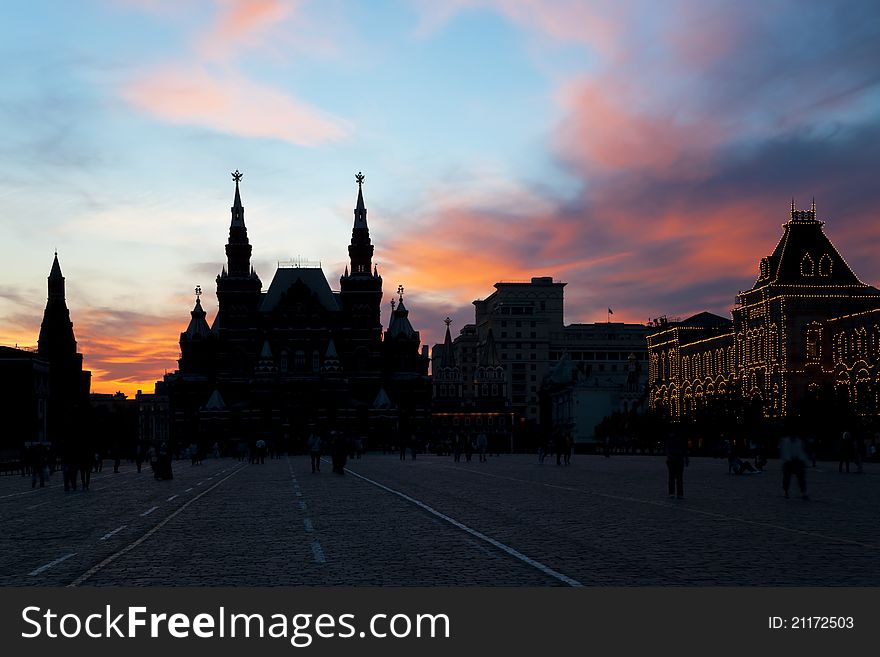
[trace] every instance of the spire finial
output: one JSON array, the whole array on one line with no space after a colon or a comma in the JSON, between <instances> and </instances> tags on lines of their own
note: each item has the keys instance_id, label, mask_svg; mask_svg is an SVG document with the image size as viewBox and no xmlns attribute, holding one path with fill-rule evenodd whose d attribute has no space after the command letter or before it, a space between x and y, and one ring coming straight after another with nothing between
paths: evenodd
<instances>
[{"instance_id":1,"label":"spire finial","mask_svg":"<svg viewBox=\"0 0 880 657\"><path fill-rule=\"evenodd\" d=\"M451 318L447 316L444 321L445 326L446 325L448 331L448 329L452 322Z\"/></svg>"},{"instance_id":2,"label":"spire finial","mask_svg":"<svg viewBox=\"0 0 880 657\"><path fill-rule=\"evenodd\" d=\"M813 214L815 219L816 207L816 202L815 197L812 198L811 207L811 211Z\"/></svg>"},{"instance_id":3,"label":"spire finial","mask_svg":"<svg viewBox=\"0 0 880 657\"><path fill-rule=\"evenodd\" d=\"M356 181L359 186L360 188L364 182L365 178L365 176L362 172L358 172L355 176Z\"/></svg>"},{"instance_id":4,"label":"spire finial","mask_svg":"<svg viewBox=\"0 0 880 657\"><path fill-rule=\"evenodd\" d=\"M202 295L202 289L200 285L196 285L195 288L195 293L197 298L197 302L200 298L201 293Z\"/></svg>"},{"instance_id":5,"label":"spire finial","mask_svg":"<svg viewBox=\"0 0 880 657\"><path fill-rule=\"evenodd\" d=\"M398 294L401 300L403 300L402 299L404 292L404 287L401 285L399 285L397 289Z\"/></svg>"},{"instance_id":6,"label":"spire finial","mask_svg":"<svg viewBox=\"0 0 880 657\"><path fill-rule=\"evenodd\" d=\"M791 202L791 211L793 214L796 210L795 201L794 197L792 197Z\"/></svg>"},{"instance_id":7,"label":"spire finial","mask_svg":"<svg viewBox=\"0 0 880 657\"><path fill-rule=\"evenodd\" d=\"M395 300L393 298L390 302L390 304L393 312L395 310L396 304Z\"/></svg>"},{"instance_id":8,"label":"spire finial","mask_svg":"<svg viewBox=\"0 0 880 657\"><path fill-rule=\"evenodd\" d=\"M233 179L237 187L242 178L243 178L243 174L238 171L240 170L237 169L231 174Z\"/></svg>"}]
</instances>

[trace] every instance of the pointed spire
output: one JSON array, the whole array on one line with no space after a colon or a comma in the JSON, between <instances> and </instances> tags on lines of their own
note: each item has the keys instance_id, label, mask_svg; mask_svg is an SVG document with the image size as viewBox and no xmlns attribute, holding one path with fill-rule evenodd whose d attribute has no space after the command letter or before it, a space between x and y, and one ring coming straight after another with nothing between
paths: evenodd
<instances>
[{"instance_id":1,"label":"pointed spire","mask_svg":"<svg viewBox=\"0 0 880 657\"><path fill-rule=\"evenodd\" d=\"M795 201L794 197L792 197L791 202L791 212L793 216L796 211Z\"/></svg>"},{"instance_id":2,"label":"pointed spire","mask_svg":"<svg viewBox=\"0 0 880 657\"><path fill-rule=\"evenodd\" d=\"M456 361L454 353L453 344L451 336L450 327L452 320L448 316L444 321L446 328L442 363L441 364L443 368L456 368Z\"/></svg>"},{"instance_id":3,"label":"pointed spire","mask_svg":"<svg viewBox=\"0 0 880 657\"><path fill-rule=\"evenodd\" d=\"M244 209L242 204L240 195L239 184L243 176L236 168L236 171L231 174L235 183L235 193L233 205L231 209L232 216L231 227L244 226Z\"/></svg>"},{"instance_id":4,"label":"pointed spire","mask_svg":"<svg viewBox=\"0 0 880 657\"><path fill-rule=\"evenodd\" d=\"M57 298L63 300L65 299L65 280L62 274L58 258L58 254L56 249L48 280L48 290L49 298Z\"/></svg>"},{"instance_id":5,"label":"pointed spire","mask_svg":"<svg viewBox=\"0 0 880 657\"><path fill-rule=\"evenodd\" d=\"M811 207L811 213L812 213L814 218L815 218L816 212L816 202L815 197L812 198Z\"/></svg>"},{"instance_id":6,"label":"pointed spire","mask_svg":"<svg viewBox=\"0 0 880 657\"><path fill-rule=\"evenodd\" d=\"M352 276L369 276L371 269L374 248L371 242L367 220L367 212L364 202L362 188L365 178L364 174L359 172L355 177L359 189L356 206L354 210L354 222L351 241L349 246L350 270Z\"/></svg>"},{"instance_id":7,"label":"pointed spire","mask_svg":"<svg viewBox=\"0 0 880 657\"><path fill-rule=\"evenodd\" d=\"M195 289L196 297L196 301L193 309L191 312L191 320L184 334L188 340L199 339L205 339L211 336L211 331L206 319L206 314L200 303L201 287L197 285Z\"/></svg>"},{"instance_id":8,"label":"pointed spire","mask_svg":"<svg viewBox=\"0 0 880 657\"><path fill-rule=\"evenodd\" d=\"M365 214L366 210L363 198L362 187L365 177L360 171L355 177L359 187L358 196L356 207L356 214L359 210Z\"/></svg>"}]
</instances>

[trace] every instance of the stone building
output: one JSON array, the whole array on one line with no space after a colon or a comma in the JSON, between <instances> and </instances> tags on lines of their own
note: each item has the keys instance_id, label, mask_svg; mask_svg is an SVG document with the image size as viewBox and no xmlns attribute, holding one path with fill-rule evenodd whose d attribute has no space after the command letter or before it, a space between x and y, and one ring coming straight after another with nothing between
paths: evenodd
<instances>
[{"instance_id":1,"label":"stone building","mask_svg":"<svg viewBox=\"0 0 880 657\"><path fill-rule=\"evenodd\" d=\"M877 350L880 333L875 329L880 307L880 290L860 281L823 231L824 222L818 219L814 201L809 211L797 210L792 202L790 218L774 251L760 260L758 277L751 289L738 293L731 320L703 312L682 322L658 322L648 339L651 406L674 418L689 417L708 406L732 402L757 407L766 418L782 418L792 413L810 392L832 384L864 411L876 407Z\"/></svg>"},{"instance_id":2,"label":"stone building","mask_svg":"<svg viewBox=\"0 0 880 657\"><path fill-rule=\"evenodd\" d=\"M386 332L381 323L382 278L372 260L374 252L362 190L363 176L357 175L358 191L347 265L335 292L319 265L300 263L280 264L266 290L251 263L252 247L248 238L239 186L242 174L234 173L235 188L226 254L227 260L216 280L219 311L210 326L197 294L189 325L181 334L179 370L165 377L173 440L189 444L197 439L208 446L219 439L225 446L262 438L271 444L295 445L303 440L311 423L323 429L370 435L376 429L371 419L380 414L386 421L393 406L395 429L409 430L428 421L430 405L430 383L427 375L428 357L420 351L420 336L411 323L400 287ZM377 398L383 406L379 414L374 407Z\"/></svg>"}]
</instances>

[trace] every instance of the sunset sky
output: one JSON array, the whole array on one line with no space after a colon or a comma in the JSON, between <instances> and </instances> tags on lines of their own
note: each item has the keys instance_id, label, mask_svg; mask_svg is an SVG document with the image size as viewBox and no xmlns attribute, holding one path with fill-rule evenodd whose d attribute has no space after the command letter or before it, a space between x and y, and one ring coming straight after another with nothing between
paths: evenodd
<instances>
[{"instance_id":1,"label":"sunset sky","mask_svg":"<svg viewBox=\"0 0 880 657\"><path fill-rule=\"evenodd\" d=\"M234 187L229 172L244 172L241 191L256 268L267 288L279 259L320 260L334 290L345 265L357 190L353 175L361 170L376 261L385 282L383 323L388 324L390 293L403 283L411 319L426 344L441 340L446 314L456 331L474 316L471 301L491 294L494 282L548 275L566 282L566 323L604 321L609 306L615 321L643 322L658 315L683 316L706 309L727 316L737 291L753 285L760 257L773 251L793 195L803 209L814 195L828 234L863 281L880 285L880 3L870 0L675 1L417 0L355 2L275 0L34 0L4 4L3 83L0 87L0 223L0 344L36 345L54 249L58 251L77 339L96 392L151 390L156 379L176 367L179 334L188 324L195 284L205 288L203 304L211 320L216 310L215 277L223 264Z\"/></svg>"}]
</instances>

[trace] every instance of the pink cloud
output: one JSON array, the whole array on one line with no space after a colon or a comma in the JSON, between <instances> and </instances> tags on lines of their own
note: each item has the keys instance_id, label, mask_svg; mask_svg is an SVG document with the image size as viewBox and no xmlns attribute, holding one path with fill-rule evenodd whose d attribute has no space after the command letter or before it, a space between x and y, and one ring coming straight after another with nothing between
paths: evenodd
<instances>
[{"instance_id":1,"label":"pink cloud","mask_svg":"<svg viewBox=\"0 0 880 657\"><path fill-rule=\"evenodd\" d=\"M197 126L244 137L272 138L303 146L313 146L324 142L342 140L350 131L350 125L344 120L326 113L274 88L250 80L236 73L213 74L201 67L195 66L185 70L170 67L153 71L129 84L123 91L123 98L136 107L160 119L173 123Z\"/></svg>"},{"instance_id":2,"label":"pink cloud","mask_svg":"<svg viewBox=\"0 0 880 657\"><path fill-rule=\"evenodd\" d=\"M215 0L218 10L217 14L205 31L198 35L195 40L195 48L204 59L227 59L236 55L239 49L250 49L265 46L270 36L278 37L277 28L295 15L301 3L295 0Z\"/></svg>"}]
</instances>

